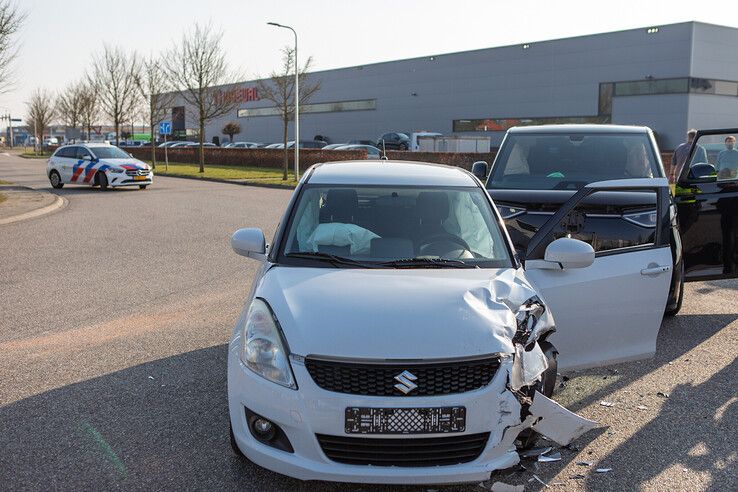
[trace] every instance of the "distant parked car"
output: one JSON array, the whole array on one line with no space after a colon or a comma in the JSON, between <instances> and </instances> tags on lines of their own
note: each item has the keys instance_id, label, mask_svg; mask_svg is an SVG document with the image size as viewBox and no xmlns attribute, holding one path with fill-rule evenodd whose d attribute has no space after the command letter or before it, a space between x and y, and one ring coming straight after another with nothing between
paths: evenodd
<instances>
[{"instance_id":1,"label":"distant parked car","mask_svg":"<svg viewBox=\"0 0 738 492\"><path fill-rule=\"evenodd\" d=\"M233 142L228 144L227 144L223 147L226 148L258 148L259 144L260 143L250 142Z\"/></svg>"},{"instance_id":2,"label":"distant parked car","mask_svg":"<svg viewBox=\"0 0 738 492\"><path fill-rule=\"evenodd\" d=\"M306 141L300 140L300 148L308 148L319 149L323 148L327 146L327 142L319 140L304 140ZM291 147L294 148L294 143L293 141Z\"/></svg>"},{"instance_id":3,"label":"distant parked car","mask_svg":"<svg viewBox=\"0 0 738 492\"><path fill-rule=\"evenodd\" d=\"M195 146L196 144L195 142L187 141L180 141L175 143L174 143L168 148L184 148L194 144Z\"/></svg>"},{"instance_id":4,"label":"distant parked car","mask_svg":"<svg viewBox=\"0 0 738 492\"><path fill-rule=\"evenodd\" d=\"M215 144L210 142L203 142L203 147L211 148L215 148L219 147ZM200 144L198 143L193 142L186 145L183 147L190 148L198 148Z\"/></svg>"},{"instance_id":5,"label":"distant parked car","mask_svg":"<svg viewBox=\"0 0 738 492\"><path fill-rule=\"evenodd\" d=\"M176 144L181 143L183 143L179 141L169 141L162 143L157 146L159 148L170 148Z\"/></svg>"},{"instance_id":6,"label":"distant parked car","mask_svg":"<svg viewBox=\"0 0 738 492\"><path fill-rule=\"evenodd\" d=\"M339 147L350 145L349 143L337 143L335 144L329 144L322 148L324 150L331 150L336 149Z\"/></svg>"},{"instance_id":7,"label":"distant parked car","mask_svg":"<svg viewBox=\"0 0 738 492\"><path fill-rule=\"evenodd\" d=\"M344 145L346 146L339 147L333 150L366 150L368 155L367 158L370 159L380 159L382 154L381 150L374 146L370 145Z\"/></svg>"},{"instance_id":8,"label":"distant parked car","mask_svg":"<svg viewBox=\"0 0 738 492\"><path fill-rule=\"evenodd\" d=\"M282 149L284 148L284 144L282 143L275 143L267 145L263 148L272 149Z\"/></svg>"},{"instance_id":9,"label":"distant parked car","mask_svg":"<svg viewBox=\"0 0 738 492\"><path fill-rule=\"evenodd\" d=\"M410 138L405 133L392 132L383 134L379 137L376 143L376 147L391 150L410 150Z\"/></svg>"},{"instance_id":10,"label":"distant parked car","mask_svg":"<svg viewBox=\"0 0 738 492\"><path fill-rule=\"evenodd\" d=\"M351 140L346 144L351 145L369 145L376 146L376 142L371 140Z\"/></svg>"}]
</instances>

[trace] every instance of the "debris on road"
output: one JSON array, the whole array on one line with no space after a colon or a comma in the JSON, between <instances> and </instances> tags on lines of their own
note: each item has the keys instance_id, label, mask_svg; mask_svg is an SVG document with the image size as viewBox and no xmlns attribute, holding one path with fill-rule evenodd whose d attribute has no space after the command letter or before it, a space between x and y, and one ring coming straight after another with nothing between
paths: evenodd
<instances>
[{"instance_id":1,"label":"debris on road","mask_svg":"<svg viewBox=\"0 0 738 492\"><path fill-rule=\"evenodd\" d=\"M538 456L538 462L552 462L559 461L562 459L561 454L560 452L554 452L556 453L546 454L542 454Z\"/></svg>"},{"instance_id":2,"label":"debris on road","mask_svg":"<svg viewBox=\"0 0 738 492\"><path fill-rule=\"evenodd\" d=\"M519 452L519 456L522 458L530 458L537 457L543 454L550 452L553 448L549 446L550 447L538 447Z\"/></svg>"},{"instance_id":3,"label":"debris on road","mask_svg":"<svg viewBox=\"0 0 738 492\"><path fill-rule=\"evenodd\" d=\"M661 392L657 392L657 396L664 398L669 398L669 394L667 393Z\"/></svg>"},{"instance_id":4,"label":"debris on road","mask_svg":"<svg viewBox=\"0 0 738 492\"><path fill-rule=\"evenodd\" d=\"M533 481L534 479L543 485L547 488L550 488L549 484L548 484L541 479L536 475L534 474L532 478L528 481Z\"/></svg>"},{"instance_id":5,"label":"debris on road","mask_svg":"<svg viewBox=\"0 0 738 492\"><path fill-rule=\"evenodd\" d=\"M596 471L594 472L599 473L607 473L613 470L611 469L613 468L598 468L594 470Z\"/></svg>"},{"instance_id":6,"label":"debris on road","mask_svg":"<svg viewBox=\"0 0 738 492\"><path fill-rule=\"evenodd\" d=\"M594 462L580 461L576 463L577 465L582 466L590 467L591 466L595 463Z\"/></svg>"},{"instance_id":7,"label":"debris on road","mask_svg":"<svg viewBox=\"0 0 738 492\"><path fill-rule=\"evenodd\" d=\"M648 408L647 406L643 405L638 405L637 408L639 410L647 410Z\"/></svg>"},{"instance_id":8,"label":"debris on road","mask_svg":"<svg viewBox=\"0 0 738 492\"><path fill-rule=\"evenodd\" d=\"M581 474L578 474L570 476L570 480L571 479L575 480L586 479L586 475Z\"/></svg>"},{"instance_id":9,"label":"debris on road","mask_svg":"<svg viewBox=\"0 0 738 492\"><path fill-rule=\"evenodd\" d=\"M600 405L606 407L610 407L614 406L614 404L613 402L605 401L600 401Z\"/></svg>"}]
</instances>

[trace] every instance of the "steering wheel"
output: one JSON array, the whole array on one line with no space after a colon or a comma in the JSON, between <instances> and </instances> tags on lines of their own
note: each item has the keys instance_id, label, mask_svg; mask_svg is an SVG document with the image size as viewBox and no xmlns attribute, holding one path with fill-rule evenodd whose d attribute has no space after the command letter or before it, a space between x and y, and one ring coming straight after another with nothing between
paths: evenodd
<instances>
[{"instance_id":1,"label":"steering wheel","mask_svg":"<svg viewBox=\"0 0 738 492\"><path fill-rule=\"evenodd\" d=\"M449 259L457 259L474 257L467 242L455 235L448 233L438 233L422 239L419 244L419 252L421 256L428 255L443 257L449 253L459 251L458 257Z\"/></svg>"}]
</instances>

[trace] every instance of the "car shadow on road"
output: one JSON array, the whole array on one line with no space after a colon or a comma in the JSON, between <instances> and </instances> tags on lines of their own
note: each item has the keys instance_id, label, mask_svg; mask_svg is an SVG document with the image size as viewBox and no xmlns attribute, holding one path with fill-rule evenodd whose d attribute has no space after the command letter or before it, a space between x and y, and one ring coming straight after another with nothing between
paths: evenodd
<instances>
[{"instance_id":1,"label":"car shadow on road","mask_svg":"<svg viewBox=\"0 0 738 492\"><path fill-rule=\"evenodd\" d=\"M226 391L227 345L219 345L139 365L100 377L55 389L0 407L0 482L5 490L31 489L36 490L105 490L115 488L155 490L286 490L325 491L378 490L373 486L360 487L355 485L318 482L301 482L263 469L234 455L229 445ZM408 488L392 487L398 491Z\"/></svg>"}]
</instances>

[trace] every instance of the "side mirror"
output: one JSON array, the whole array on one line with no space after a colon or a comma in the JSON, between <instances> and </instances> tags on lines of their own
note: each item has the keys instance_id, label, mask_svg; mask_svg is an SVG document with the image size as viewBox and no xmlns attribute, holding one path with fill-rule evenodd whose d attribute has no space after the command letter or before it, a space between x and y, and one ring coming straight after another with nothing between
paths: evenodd
<instances>
[{"instance_id":1,"label":"side mirror","mask_svg":"<svg viewBox=\"0 0 738 492\"><path fill-rule=\"evenodd\" d=\"M689 177L692 179L703 179L716 178L717 175L715 167L711 164L707 163L696 163L691 166L689 172Z\"/></svg>"},{"instance_id":2,"label":"side mirror","mask_svg":"<svg viewBox=\"0 0 738 492\"><path fill-rule=\"evenodd\" d=\"M564 237L551 242L547 247L545 251L543 260L529 260L525 262L526 269L552 269L557 270L573 268L586 268L594 263L595 253L591 245L580 240Z\"/></svg>"},{"instance_id":3,"label":"side mirror","mask_svg":"<svg viewBox=\"0 0 738 492\"><path fill-rule=\"evenodd\" d=\"M472 174L477 177L480 181L484 182L486 180L488 172L488 166L487 162L483 161L475 161L472 166Z\"/></svg>"},{"instance_id":4,"label":"side mirror","mask_svg":"<svg viewBox=\"0 0 738 492\"><path fill-rule=\"evenodd\" d=\"M236 231L232 236L230 241L232 249L238 254L243 256L262 261L266 259L266 244L264 235L261 229L257 228L243 228Z\"/></svg>"}]
</instances>

